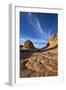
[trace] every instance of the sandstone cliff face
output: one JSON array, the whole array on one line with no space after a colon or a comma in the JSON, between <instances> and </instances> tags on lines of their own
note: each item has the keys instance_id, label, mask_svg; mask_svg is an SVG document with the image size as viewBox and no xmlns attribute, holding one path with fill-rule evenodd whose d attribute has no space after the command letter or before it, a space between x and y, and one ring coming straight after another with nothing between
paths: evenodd
<instances>
[{"instance_id":1,"label":"sandstone cliff face","mask_svg":"<svg viewBox=\"0 0 66 90\"><path fill-rule=\"evenodd\" d=\"M58 46L58 39L57 35L53 35L53 36L49 38L48 43L49 41L49 47L53 47Z\"/></svg>"}]
</instances>

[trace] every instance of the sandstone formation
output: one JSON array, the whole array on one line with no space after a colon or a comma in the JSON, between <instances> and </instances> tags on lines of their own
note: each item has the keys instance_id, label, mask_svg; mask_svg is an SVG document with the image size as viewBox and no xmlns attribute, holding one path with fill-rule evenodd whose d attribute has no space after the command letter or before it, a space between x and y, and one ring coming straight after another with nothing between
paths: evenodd
<instances>
[{"instance_id":1,"label":"sandstone formation","mask_svg":"<svg viewBox=\"0 0 66 90\"><path fill-rule=\"evenodd\" d=\"M33 43L29 40L25 41L25 42L22 48L20 49L22 50L33 49L34 49L34 47Z\"/></svg>"},{"instance_id":2,"label":"sandstone formation","mask_svg":"<svg viewBox=\"0 0 66 90\"><path fill-rule=\"evenodd\" d=\"M57 46L58 46L58 36L56 34L54 35L53 36L49 38L48 42L49 44L49 48L51 48Z\"/></svg>"},{"instance_id":3,"label":"sandstone formation","mask_svg":"<svg viewBox=\"0 0 66 90\"><path fill-rule=\"evenodd\" d=\"M26 77L31 76L29 77L36 76L54 76L58 75L58 57L57 53L58 55L58 50L57 45L58 47L58 42L57 35L53 35L50 39L49 37L48 43L46 48L42 48L40 51L32 53L28 58L25 59L26 63L24 65L26 69L23 70L21 74L21 76ZM30 41L26 41L23 47L26 48L34 48L33 43ZM32 52L29 52L27 53L31 53Z\"/></svg>"}]
</instances>

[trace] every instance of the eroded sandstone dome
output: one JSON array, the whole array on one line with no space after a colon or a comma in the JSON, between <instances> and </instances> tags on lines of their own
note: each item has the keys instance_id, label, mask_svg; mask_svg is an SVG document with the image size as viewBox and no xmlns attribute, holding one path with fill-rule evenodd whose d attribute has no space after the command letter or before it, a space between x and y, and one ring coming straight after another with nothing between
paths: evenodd
<instances>
[{"instance_id":1,"label":"eroded sandstone dome","mask_svg":"<svg viewBox=\"0 0 66 90\"><path fill-rule=\"evenodd\" d=\"M23 47L26 48L34 48L34 47L33 43L29 40L25 41L25 42Z\"/></svg>"}]
</instances>

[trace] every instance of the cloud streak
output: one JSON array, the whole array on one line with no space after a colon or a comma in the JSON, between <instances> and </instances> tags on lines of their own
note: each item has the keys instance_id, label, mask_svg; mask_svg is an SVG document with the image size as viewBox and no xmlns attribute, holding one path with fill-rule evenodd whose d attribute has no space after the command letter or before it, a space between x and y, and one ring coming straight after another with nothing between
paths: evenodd
<instances>
[{"instance_id":1,"label":"cloud streak","mask_svg":"<svg viewBox=\"0 0 66 90\"><path fill-rule=\"evenodd\" d=\"M44 41L49 40L47 39L51 36L50 33L51 35L51 30L47 30L46 26L45 28L42 28L41 24L38 18L39 17L34 16L33 13L29 12L26 14L27 13L23 13L26 15L28 22L29 24L30 22L30 26L31 25L33 29L32 29L34 33L36 33L37 36L37 33L40 38L36 39L39 41L39 39L42 40L46 40ZM30 37L25 37L28 39L30 39ZM49 32L48 33L48 31L49 31ZM33 33L32 32L32 34L33 34Z\"/></svg>"},{"instance_id":2,"label":"cloud streak","mask_svg":"<svg viewBox=\"0 0 66 90\"><path fill-rule=\"evenodd\" d=\"M29 23L33 26L35 32L37 32L43 35L44 33L44 31L42 27L38 18L33 16L32 13L28 12L30 13L27 14Z\"/></svg>"}]
</instances>

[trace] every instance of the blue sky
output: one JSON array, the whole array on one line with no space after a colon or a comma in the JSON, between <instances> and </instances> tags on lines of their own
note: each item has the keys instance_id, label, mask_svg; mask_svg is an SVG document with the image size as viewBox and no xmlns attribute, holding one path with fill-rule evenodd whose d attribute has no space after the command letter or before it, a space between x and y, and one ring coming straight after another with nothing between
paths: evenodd
<instances>
[{"instance_id":1,"label":"blue sky","mask_svg":"<svg viewBox=\"0 0 66 90\"><path fill-rule=\"evenodd\" d=\"M48 38L52 36L53 35L58 33L58 15L57 14L47 13L41 13L27 12L20 12L20 44L25 44L23 43L27 40L31 40L33 43L35 47L40 48L44 47L46 44L48 40Z\"/></svg>"}]
</instances>

